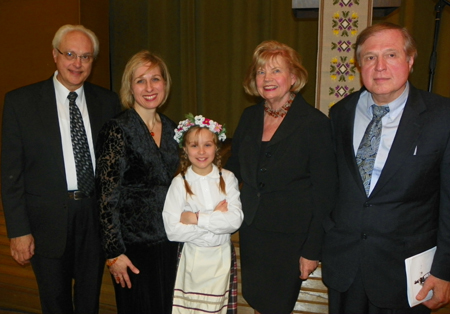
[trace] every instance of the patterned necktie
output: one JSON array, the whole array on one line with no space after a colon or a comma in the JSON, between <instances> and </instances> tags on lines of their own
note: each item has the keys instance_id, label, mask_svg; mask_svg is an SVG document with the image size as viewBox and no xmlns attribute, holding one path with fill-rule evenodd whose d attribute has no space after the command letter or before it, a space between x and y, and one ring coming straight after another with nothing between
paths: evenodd
<instances>
[{"instance_id":1,"label":"patterned necktie","mask_svg":"<svg viewBox=\"0 0 450 314\"><path fill-rule=\"evenodd\" d=\"M367 197L369 195L371 179L375 160L379 146L381 133L382 123L381 118L389 112L389 107L387 106L381 107L383 106L372 105L373 118L367 127L357 152L356 156L356 160L366 193Z\"/></svg>"},{"instance_id":2,"label":"patterned necktie","mask_svg":"<svg viewBox=\"0 0 450 314\"><path fill-rule=\"evenodd\" d=\"M90 196L94 189L94 177L92 161L87 138L85 129L81 113L75 102L78 95L74 92L70 92L68 96L70 111L70 125L72 145L73 149L76 168L78 189Z\"/></svg>"}]
</instances>

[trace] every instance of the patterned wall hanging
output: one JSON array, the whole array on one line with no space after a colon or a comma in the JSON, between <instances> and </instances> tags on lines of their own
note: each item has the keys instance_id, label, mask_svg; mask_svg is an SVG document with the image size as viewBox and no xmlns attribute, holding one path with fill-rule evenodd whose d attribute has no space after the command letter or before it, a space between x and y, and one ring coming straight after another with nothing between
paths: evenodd
<instances>
[{"instance_id":1,"label":"patterned wall hanging","mask_svg":"<svg viewBox=\"0 0 450 314\"><path fill-rule=\"evenodd\" d=\"M371 24L372 18L373 5L372 0L321 0L319 12L318 53L316 91L316 107L328 115L329 108L337 102L349 94L360 89L361 85L354 54L355 50L355 43L358 33Z\"/></svg>"}]
</instances>

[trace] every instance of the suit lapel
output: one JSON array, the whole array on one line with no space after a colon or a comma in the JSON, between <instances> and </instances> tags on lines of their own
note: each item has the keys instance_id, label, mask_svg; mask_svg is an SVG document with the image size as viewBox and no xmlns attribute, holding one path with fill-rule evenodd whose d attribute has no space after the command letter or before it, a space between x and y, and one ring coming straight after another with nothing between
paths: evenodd
<instances>
[{"instance_id":1,"label":"suit lapel","mask_svg":"<svg viewBox=\"0 0 450 314\"><path fill-rule=\"evenodd\" d=\"M379 179L371 195L375 195L379 190L383 188L401 167L405 159L409 156L413 154L424 123L421 114L426 110L426 106L420 95L414 87L410 84L410 91L406 105L395 137L387 159L382 171Z\"/></svg>"},{"instance_id":2,"label":"suit lapel","mask_svg":"<svg viewBox=\"0 0 450 314\"><path fill-rule=\"evenodd\" d=\"M44 82L39 99L37 101L36 107L40 118L43 134L51 147L52 156L54 157L56 166L62 173L65 176L64 160L63 156L61 135L58 116L55 92L53 81L53 77Z\"/></svg>"},{"instance_id":3,"label":"suit lapel","mask_svg":"<svg viewBox=\"0 0 450 314\"><path fill-rule=\"evenodd\" d=\"M288 113L283 120L270 141L269 146L275 145L276 144L284 139L294 132L299 126L301 122L301 117L309 115L305 110L301 110L301 106L304 101L301 95L297 94ZM263 130L263 124L260 129ZM263 117L261 121L265 121ZM262 132L261 135L262 138Z\"/></svg>"},{"instance_id":4,"label":"suit lapel","mask_svg":"<svg viewBox=\"0 0 450 314\"><path fill-rule=\"evenodd\" d=\"M354 150L353 142L354 130L354 126L356 107L361 94L364 89L361 89L361 91L352 95L347 97L352 97L349 102L344 105L346 109L342 118L339 122L343 126L342 133L343 153L349 169L355 181L360 188L362 193L366 194L356 161ZM335 127L340 127L339 125Z\"/></svg>"}]
</instances>

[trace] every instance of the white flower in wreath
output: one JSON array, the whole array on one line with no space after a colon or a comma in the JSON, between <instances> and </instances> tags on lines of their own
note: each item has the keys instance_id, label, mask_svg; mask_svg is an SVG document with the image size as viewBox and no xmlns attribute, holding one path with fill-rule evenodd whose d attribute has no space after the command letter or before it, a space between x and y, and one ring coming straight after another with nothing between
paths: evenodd
<instances>
[{"instance_id":1,"label":"white flower in wreath","mask_svg":"<svg viewBox=\"0 0 450 314\"><path fill-rule=\"evenodd\" d=\"M203 121L206 119L201 115L196 116L194 117L195 121L195 124L202 127L204 126L203 123Z\"/></svg>"},{"instance_id":2,"label":"white flower in wreath","mask_svg":"<svg viewBox=\"0 0 450 314\"><path fill-rule=\"evenodd\" d=\"M173 138L176 140L180 147L184 146L183 145L184 134L193 126L198 126L204 128L208 128L212 132L218 136L218 141L224 141L226 138L226 131L225 127L214 121L206 118L201 115L194 116L190 113L186 115L187 119L180 121L177 128L174 130L175 134Z\"/></svg>"}]
</instances>

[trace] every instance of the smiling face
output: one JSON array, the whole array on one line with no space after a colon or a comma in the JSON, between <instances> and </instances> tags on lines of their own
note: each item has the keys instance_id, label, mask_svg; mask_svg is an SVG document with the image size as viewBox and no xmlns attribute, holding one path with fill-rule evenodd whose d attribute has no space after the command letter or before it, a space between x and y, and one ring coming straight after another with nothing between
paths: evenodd
<instances>
[{"instance_id":1,"label":"smiling face","mask_svg":"<svg viewBox=\"0 0 450 314\"><path fill-rule=\"evenodd\" d=\"M384 105L390 103L401 95L405 88L414 60L413 56L407 56L404 50L404 40L400 30L382 30L368 38L361 46L360 59L360 67L362 80L364 85L372 94L372 96L377 105Z\"/></svg>"},{"instance_id":2,"label":"smiling face","mask_svg":"<svg viewBox=\"0 0 450 314\"><path fill-rule=\"evenodd\" d=\"M157 66L151 67L151 64L146 64L137 68L134 73L131 86L134 99L134 109L139 112L142 110L151 109L156 109L162 104L166 94L165 90L166 84L161 74L160 68Z\"/></svg>"},{"instance_id":3,"label":"smiling face","mask_svg":"<svg viewBox=\"0 0 450 314\"><path fill-rule=\"evenodd\" d=\"M212 164L215 158L217 147L215 139L215 135L208 129L204 128L196 128L191 131L185 135L185 141L184 150L187 155L190 162L191 162L193 171L200 175L205 175L209 174L212 170Z\"/></svg>"},{"instance_id":4,"label":"smiling face","mask_svg":"<svg viewBox=\"0 0 450 314\"><path fill-rule=\"evenodd\" d=\"M275 109L277 109L286 103L289 99L291 86L294 84L297 78L293 73L291 73L288 65L283 57L279 56L276 56L270 60L262 67L257 70L256 77L256 84L259 94Z\"/></svg>"},{"instance_id":5,"label":"smiling face","mask_svg":"<svg viewBox=\"0 0 450 314\"><path fill-rule=\"evenodd\" d=\"M87 79L91 72L92 66L92 59L86 63L81 62L80 58L76 58L75 60L67 60L65 56L61 54L55 49L53 49L52 53L58 71L57 80L71 91L74 91L82 86L85 80ZM78 31L73 31L66 34L62 40L58 48L62 53L71 51L75 53L79 56L88 54L93 55L94 49L90 38L82 32Z\"/></svg>"}]
</instances>

